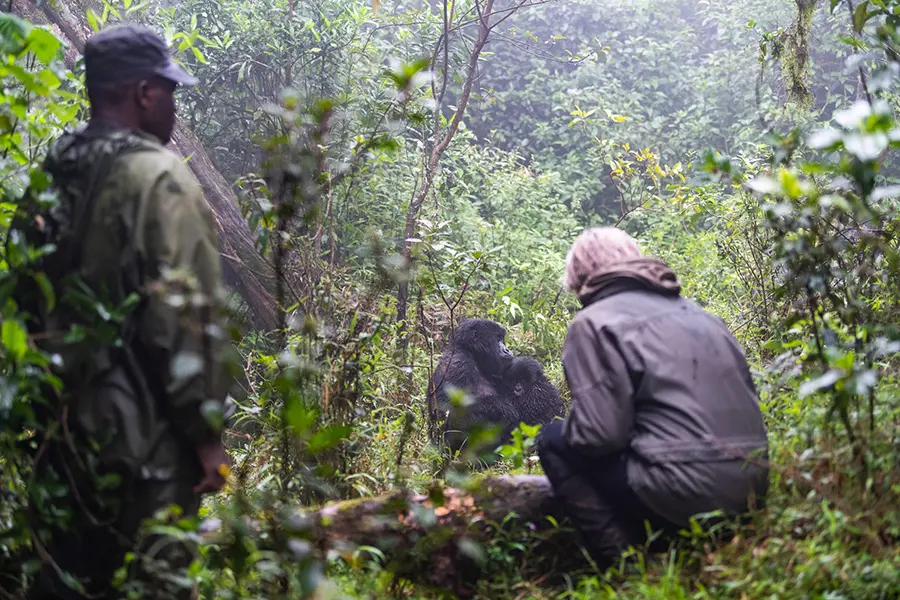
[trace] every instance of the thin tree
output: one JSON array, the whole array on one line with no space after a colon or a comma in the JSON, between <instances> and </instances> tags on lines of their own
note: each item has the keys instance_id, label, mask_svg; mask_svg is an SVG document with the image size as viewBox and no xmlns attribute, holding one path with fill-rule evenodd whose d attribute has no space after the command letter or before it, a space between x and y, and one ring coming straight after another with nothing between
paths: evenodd
<instances>
[{"instance_id":1,"label":"thin tree","mask_svg":"<svg viewBox=\"0 0 900 600\"><path fill-rule=\"evenodd\" d=\"M452 141L464 117L477 76L480 57L494 30L519 10L525 7L543 4L549 0L516 0L506 8L497 7L495 0L475 0L470 19L467 15L461 16L459 23L452 27L457 2L442 1L443 29L436 45L432 60L432 71L436 73L439 62L441 66L440 86L433 85L435 103L433 114L433 130L432 139L426 151L421 181L407 208L401 252L406 269L412 268L412 251L418 216L421 209L432 188L440 159ZM449 45L451 34L467 26L476 26L477 34L469 52L463 86L457 102L457 108L446 128L441 127L441 113L448 86L450 72L449 57ZM409 287L408 279L399 282L398 291L397 321L400 325L402 348L406 345L406 322L408 313Z\"/></svg>"}]
</instances>

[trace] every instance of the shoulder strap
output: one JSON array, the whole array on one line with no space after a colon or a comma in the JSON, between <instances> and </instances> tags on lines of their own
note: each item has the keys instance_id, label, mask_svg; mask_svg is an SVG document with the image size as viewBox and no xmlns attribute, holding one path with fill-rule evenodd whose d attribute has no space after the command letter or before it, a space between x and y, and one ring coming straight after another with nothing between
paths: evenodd
<instances>
[{"instance_id":1,"label":"shoulder strap","mask_svg":"<svg viewBox=\"0 0 900 600\"><path fill-rule=\"evenodd\" d=\"M73 218L70 226L66 231L62 232L56 249L53 254L53 262L54 275L61 276L71 272L72 268L81 257L85 235L93 214L98 189L108 176L116 160L124 153L124 148L104 155L92 171L91 178L82 202L80 206L73 206Z\"/></svg>"}]
</instances>

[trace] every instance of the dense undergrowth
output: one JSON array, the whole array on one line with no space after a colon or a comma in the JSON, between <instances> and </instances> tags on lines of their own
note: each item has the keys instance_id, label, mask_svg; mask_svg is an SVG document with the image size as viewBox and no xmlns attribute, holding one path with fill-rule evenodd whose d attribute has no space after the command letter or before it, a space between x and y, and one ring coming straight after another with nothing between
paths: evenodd
<instances>
[{"instance_id":1,"label":"dense undergrowth","mask_svg":"<svg viewBox=\"0 0 900 600\"><path fill-rule=\"evenodd\" d=\"M455 321L464 316L489 317L507 326L512 352L537 357L566 397L559 359L566 326L578 306L558 285L566 249L583 226L619 223L678 272L687 294L727 321L751 359L770 435L771 486L767 506L737 530L691 530L672 551L649 561L637 555L606 573L595 571L577 546L543 554L532 550L553 533L500 523L487 546L468 549L484 568L476 587L483 598L900 598L900 395L898 373L897 143L898 3L753 0L734 2L564 0L528 4L250 0L96 4L88 21L95 27L129 17L167 29L182 59L202 81L198 89L179 92L183 117L236 190L251 229L283 283L272 291L285 311L282 330L247 333L239 345L244 371L236 416L226 436L234 462L230 484L204 507L203 517L216 520L226 542L206 545L188 577L204 598L435 597L436 592L393 577L376 547L322 556L308 543L293 510L331 500L361 498L403 487L425 494L436 484L463 485L470 476L432 444L424 389ZM0 21L2 223L5 231L27 184L40 181L38 162L48 139L86 115L78 71L65 68L60 33L3 14ZM34 427L30 406L49 362L26 338L8 287L22 272L22 256L7 253L2 264L3 349L0 382L0 597L15 597L31 568L28 536L21 519L30 459L23 442ZM523 445L503 450L508 460L484 472L540 472L525 434ZM476 14L493 6L495 27L484 34ZM199 523L174 522L185 536L197 536Z\"/></svg>"}]
</instances>

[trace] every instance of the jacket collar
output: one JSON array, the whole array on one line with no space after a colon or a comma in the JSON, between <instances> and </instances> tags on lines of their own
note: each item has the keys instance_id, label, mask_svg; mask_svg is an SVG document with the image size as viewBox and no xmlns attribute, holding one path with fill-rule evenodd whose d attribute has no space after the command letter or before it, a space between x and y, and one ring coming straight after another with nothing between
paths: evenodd
<instances>
[{"instance_id":1,"label":"jacket collar","mask_svg":"<svg viewBox=\"0 0 900 600\"><path fill-rule=\"evenodd\" d=\"M621 292L637 290L646 290L665 296L675 297L680 295L681 285L676 275L667 264L658 259L650 257L642 257L636 259L619 262L600 271L588 278L578 295L583 307Z\"/></svg>"}]
</instances>

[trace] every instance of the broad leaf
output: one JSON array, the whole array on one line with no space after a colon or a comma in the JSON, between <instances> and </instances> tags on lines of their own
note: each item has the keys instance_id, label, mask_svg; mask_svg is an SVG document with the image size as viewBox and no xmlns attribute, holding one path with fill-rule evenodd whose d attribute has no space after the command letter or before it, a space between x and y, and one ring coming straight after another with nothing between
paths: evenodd
<instances>
[{"instance_id":1,"label":"broad leaf","mask_svg":"<svg viewBox=\"0 0 900 600\"><path fill-rule=\"evenodd\" d=\"M868 8L869 2L865 1L857 6L853 14L853 27L857 34L861 33L872 13L868 13Z\"/></svg>"},{"instance_id":2,"label":"broad leaf","mask_svg":"<svg viewBox=\"0 0 900 600\"><path fill-rule=\"evenodd\" d=\"M45 64L49 64L57 55L61 47L61 42L49 31L35 26L29 33L27 40L28 48L35 56L40 61Z\"/></svg>"},{"instance_id":3,"label":"broad leaf","mask_svg":"<svg viewBox=\"0 0 900 600\"><path fill-rule=\"evenodd\" d=\"M332 448L337 445L349 436L352 430L349 425L334 425L319 430L309 439L308 444L309 451L314 454Z\"/></svg>"},{"instance_id":4,"label":"broad leaf","mask_svg":"<svg viewBox=\"0 0 900 600\"><path fill-rule=\"evenodd\" d=\"M27 350L27 335L25 330L17 321L11 320L5 320L2 325L2 343L6 351L15 359L19 359L23 357Z\"/></svg>"}]
</instances>

